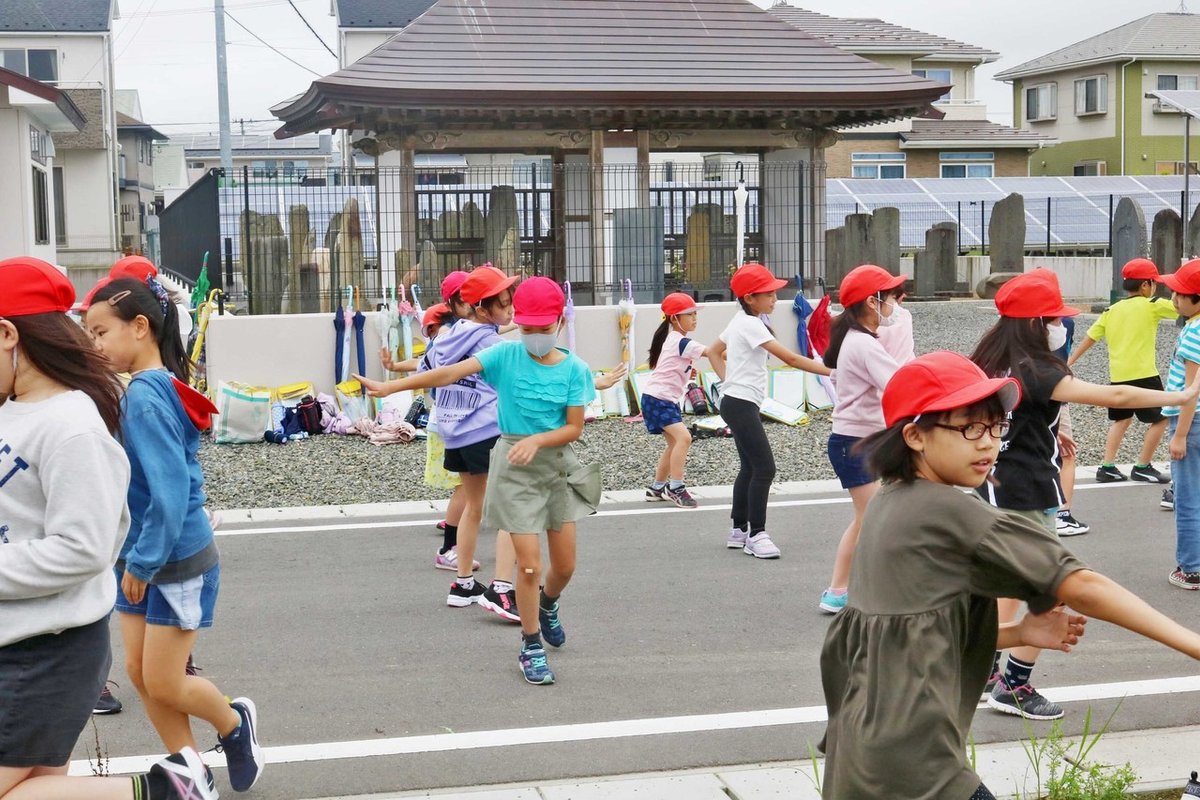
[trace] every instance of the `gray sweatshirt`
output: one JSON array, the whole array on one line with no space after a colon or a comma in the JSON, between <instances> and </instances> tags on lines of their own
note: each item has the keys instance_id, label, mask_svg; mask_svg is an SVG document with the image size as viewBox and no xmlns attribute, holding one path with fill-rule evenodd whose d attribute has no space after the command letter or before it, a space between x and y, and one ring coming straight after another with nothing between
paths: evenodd
<instances>
[{"instance_id":1,"label":"gray sweatshirt","mask_svg":"<svg viewBox=\"0 0 1200 800\"><path fill-rule=\"evenodd\" d=\"M0 646L96 622L112 611L116 590L112 568L131 523L126 505L130 469L124 451L106 429L92 400L83 392L71 391L40 402L7 401L0 405Z\"/></svg>"}]
</instances>

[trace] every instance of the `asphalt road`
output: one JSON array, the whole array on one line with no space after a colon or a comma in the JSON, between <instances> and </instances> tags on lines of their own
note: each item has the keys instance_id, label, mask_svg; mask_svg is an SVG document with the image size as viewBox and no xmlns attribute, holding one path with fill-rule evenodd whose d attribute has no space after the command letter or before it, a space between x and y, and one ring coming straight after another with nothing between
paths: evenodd
<instances>
[{"instance_id":1,"label":"asphalt road","mask_svg":"<svg viewBox=\"0 0 1200 800\"><path fill-rule=\"evenodd\" d=\"M636 723L572 742L574 729L546 731L542 743L514 744L511 734L485 735L483 748L461 736L429 741L402 755L364 756L372 743L404 737L822 706L817 654L829 619L815 608L851 508L837 494L780 499L794 505L773 508L768 521L784 557L766 563L725 548L726 510L645 512L662 506L608 507L580 527L579 568L561 606L568 646L549 655L559 683L551 687L528 687L517 669L518 629L478 608L452 609L444 605L451 574L431 567L437 541L432 525L220 536L223 582L216 627L201 634L195 660L226 694L251 696L258 705L264 746L309 745L279 752L251 796L281 800L806 758L824 730L820 721L751 728L729 717L702 721L694 732L632 736ZM1082 558L1184 624L1200 625L1200 595L1175 590L1164 580L1174 561L1173 515L1158 508L1159 490L1138 485L1081 489L1075 514L1093 525L1093 533L1067 541ZM1059 687L1200 675L1195 662L1109 625L1094 622L1084 643L1073 654L1045 653L1034 677L1038 686ZM109 758L155 754L162 749L123 673L119 638L114 624L115 677L125 713L97 720L96 733ZM1200 696L1186 692L1124 699L1112 723L1117 730L1195 724ZM976 742L1020 739L1028 733L1023 721L980 709L973 734ZM1088 703L1068 703L1067 732L1081 728ZM87 730L75 754L85 759L96 747ZM1091 702L1094 714L1104 720L1119 703ZM490 545L483 546L484 575L491 577ZM197 725L202 746L216 737ZM222 770L218 785L231 796Z\"/></svg>"}]
</instances>

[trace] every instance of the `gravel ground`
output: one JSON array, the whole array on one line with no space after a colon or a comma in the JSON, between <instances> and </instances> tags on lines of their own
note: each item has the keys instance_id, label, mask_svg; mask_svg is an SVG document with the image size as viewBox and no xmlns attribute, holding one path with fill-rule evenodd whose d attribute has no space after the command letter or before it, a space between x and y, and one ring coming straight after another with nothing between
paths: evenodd
<instances>
[{"instance_id":1,"label":"gravel ground","mask_svg":"<svg viewBox=\"0 0 1200 800\"><path fill-rule=\"evenodd\" d=\"M200 451L211 508L240 508L343 504L441 498L447 495L423 485L424 444L373 446L361 438L326 435L282 446L268 444L214 445L206 440ZM584 460L600 461L603 465L606 490L641 488L651 477L651 471L662 449L662 438L648 435L643 425L610 419L588 424L577 448ZM995 319L994 304L982 300L907 304L913 314L917 353L946 349L967 353ZM777 481L835 478L826 456L826 441L830 432L830 412L816 412L807 427L794 427L768 422L766 426L777 463ZM687 480L692 485L731 484L736 476L737 458L732 439L696 440L689 454ZM1082 465L1100 462L1108 423L1104 409L1074 405L1071 412ZM1107 383L1107 349L1101 341L1076 366L1075 374L1083 380ZM1159 329L1158 350L1160 374L1165 375L1174 343L1175 329L1166 324ZM1136 460L1144 427L1136 422L1127 436L1117 461L1127 464ZM1080 341L1096 315L1086 313L1077 317L1076 342ZM1160 447L1158 458L1166 459L1165 445Z\"/></svg>"}]
</instances>

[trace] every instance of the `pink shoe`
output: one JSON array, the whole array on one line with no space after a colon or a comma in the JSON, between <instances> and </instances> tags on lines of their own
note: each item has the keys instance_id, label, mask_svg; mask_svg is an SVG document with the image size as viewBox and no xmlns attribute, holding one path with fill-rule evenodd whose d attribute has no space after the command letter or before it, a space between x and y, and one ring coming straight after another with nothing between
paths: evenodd
<instances>
[{"instance_id":1,"label":"pink shoe","mask_svg":"<svg viewBox=\"0 0 1200 800\"><path fill-rule=\"evenodd\" d=\"M440 569L457 571L458 567L458 556L456 548L453 548L445 553L438 553L435 558L435 568ZM477 571L482 567L479 561L473 561L473 571Z\"/></svg>"}]
</instances>

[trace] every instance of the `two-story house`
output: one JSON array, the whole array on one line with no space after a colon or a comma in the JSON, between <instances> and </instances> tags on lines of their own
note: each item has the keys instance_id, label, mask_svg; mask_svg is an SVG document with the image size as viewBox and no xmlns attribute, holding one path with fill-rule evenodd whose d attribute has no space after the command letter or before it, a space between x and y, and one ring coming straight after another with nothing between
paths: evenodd
<instances>
[{"instance_id":1,"label":"two-story house","mask_svg":"<svg viewBox=\"0 0 1200 800\"><path fill-rule=\"evenodd\" d=\"M123 251L154 255L152 243L157 227L155 199L154 143L168 139L165 135L144 122L137 90L118 90L116 94L119 153L117 177L119 196L121 247Z\"/></svg>"},{"instance_id":2,"label":"two-story house","mask_svg":"<svg viewBox=\"0 0 1200 800\"><path fill-rule=\"evenodd\" d=\"M52 174L54 194L64 200L55 232L57 262L66 267L107 266L119 255L116 178L117 168L117 135L113 95L114 79L112 23L119 13L116 0L23 0L19 2L0 2L0 66L54 86L65 93L80 110L87 123L76 133L52 133L56 155Z\"/></svg>"},{"instance_id":3,"label":"two-story house","mask_svg":"<svg viewBox=\"0 0 1200 800\"><path fill-rule=\"evenodd\" d=\"M826 151L829 178L912 178L1009 177L1028 175L1029 154L1048 143L1051 137L1037 131L1022 130L988 121L986 104L976 98L976 68L999 59L998 52L876 19L838 18L799 8L780 0L767 11L798 28L833 45L896 70L915 74L949 85L948 92L935 106L944 116L940 119L911 119L883 125L841 130L841 140Z\"/></svg>"},{"instance_id":4,"label":"two-story house","mask_svg":"<svg viewBox=\"0 0 1200 800\"><path fill-rule=\"evenodd\" d=\"M51 85L0 66L0 188L0 259L21 255L29 255L51 262L56 260L55 230L60 221L63 199L57 190L62 186L52 181L55 160L55 150L52 135L78 132L87 124L80 111L65 93Z\"/></svg>"},{"instance_id":5,"label":"two-story house","mask_svg":"<svg viewBox=\"0 0 1200 800\"><path fill-rule=\"evenodd\" d=\"M1037 152L1030 161L1031 175L1126 175L1183 174L1183 120L1178 113L1144 96L1153 90L1200 89L1200 15L1187 13L1154 13L997 73L996 78L1012 84L1015 125L1049 135L1060 143Z\"/></svg>"}]
</instances>

